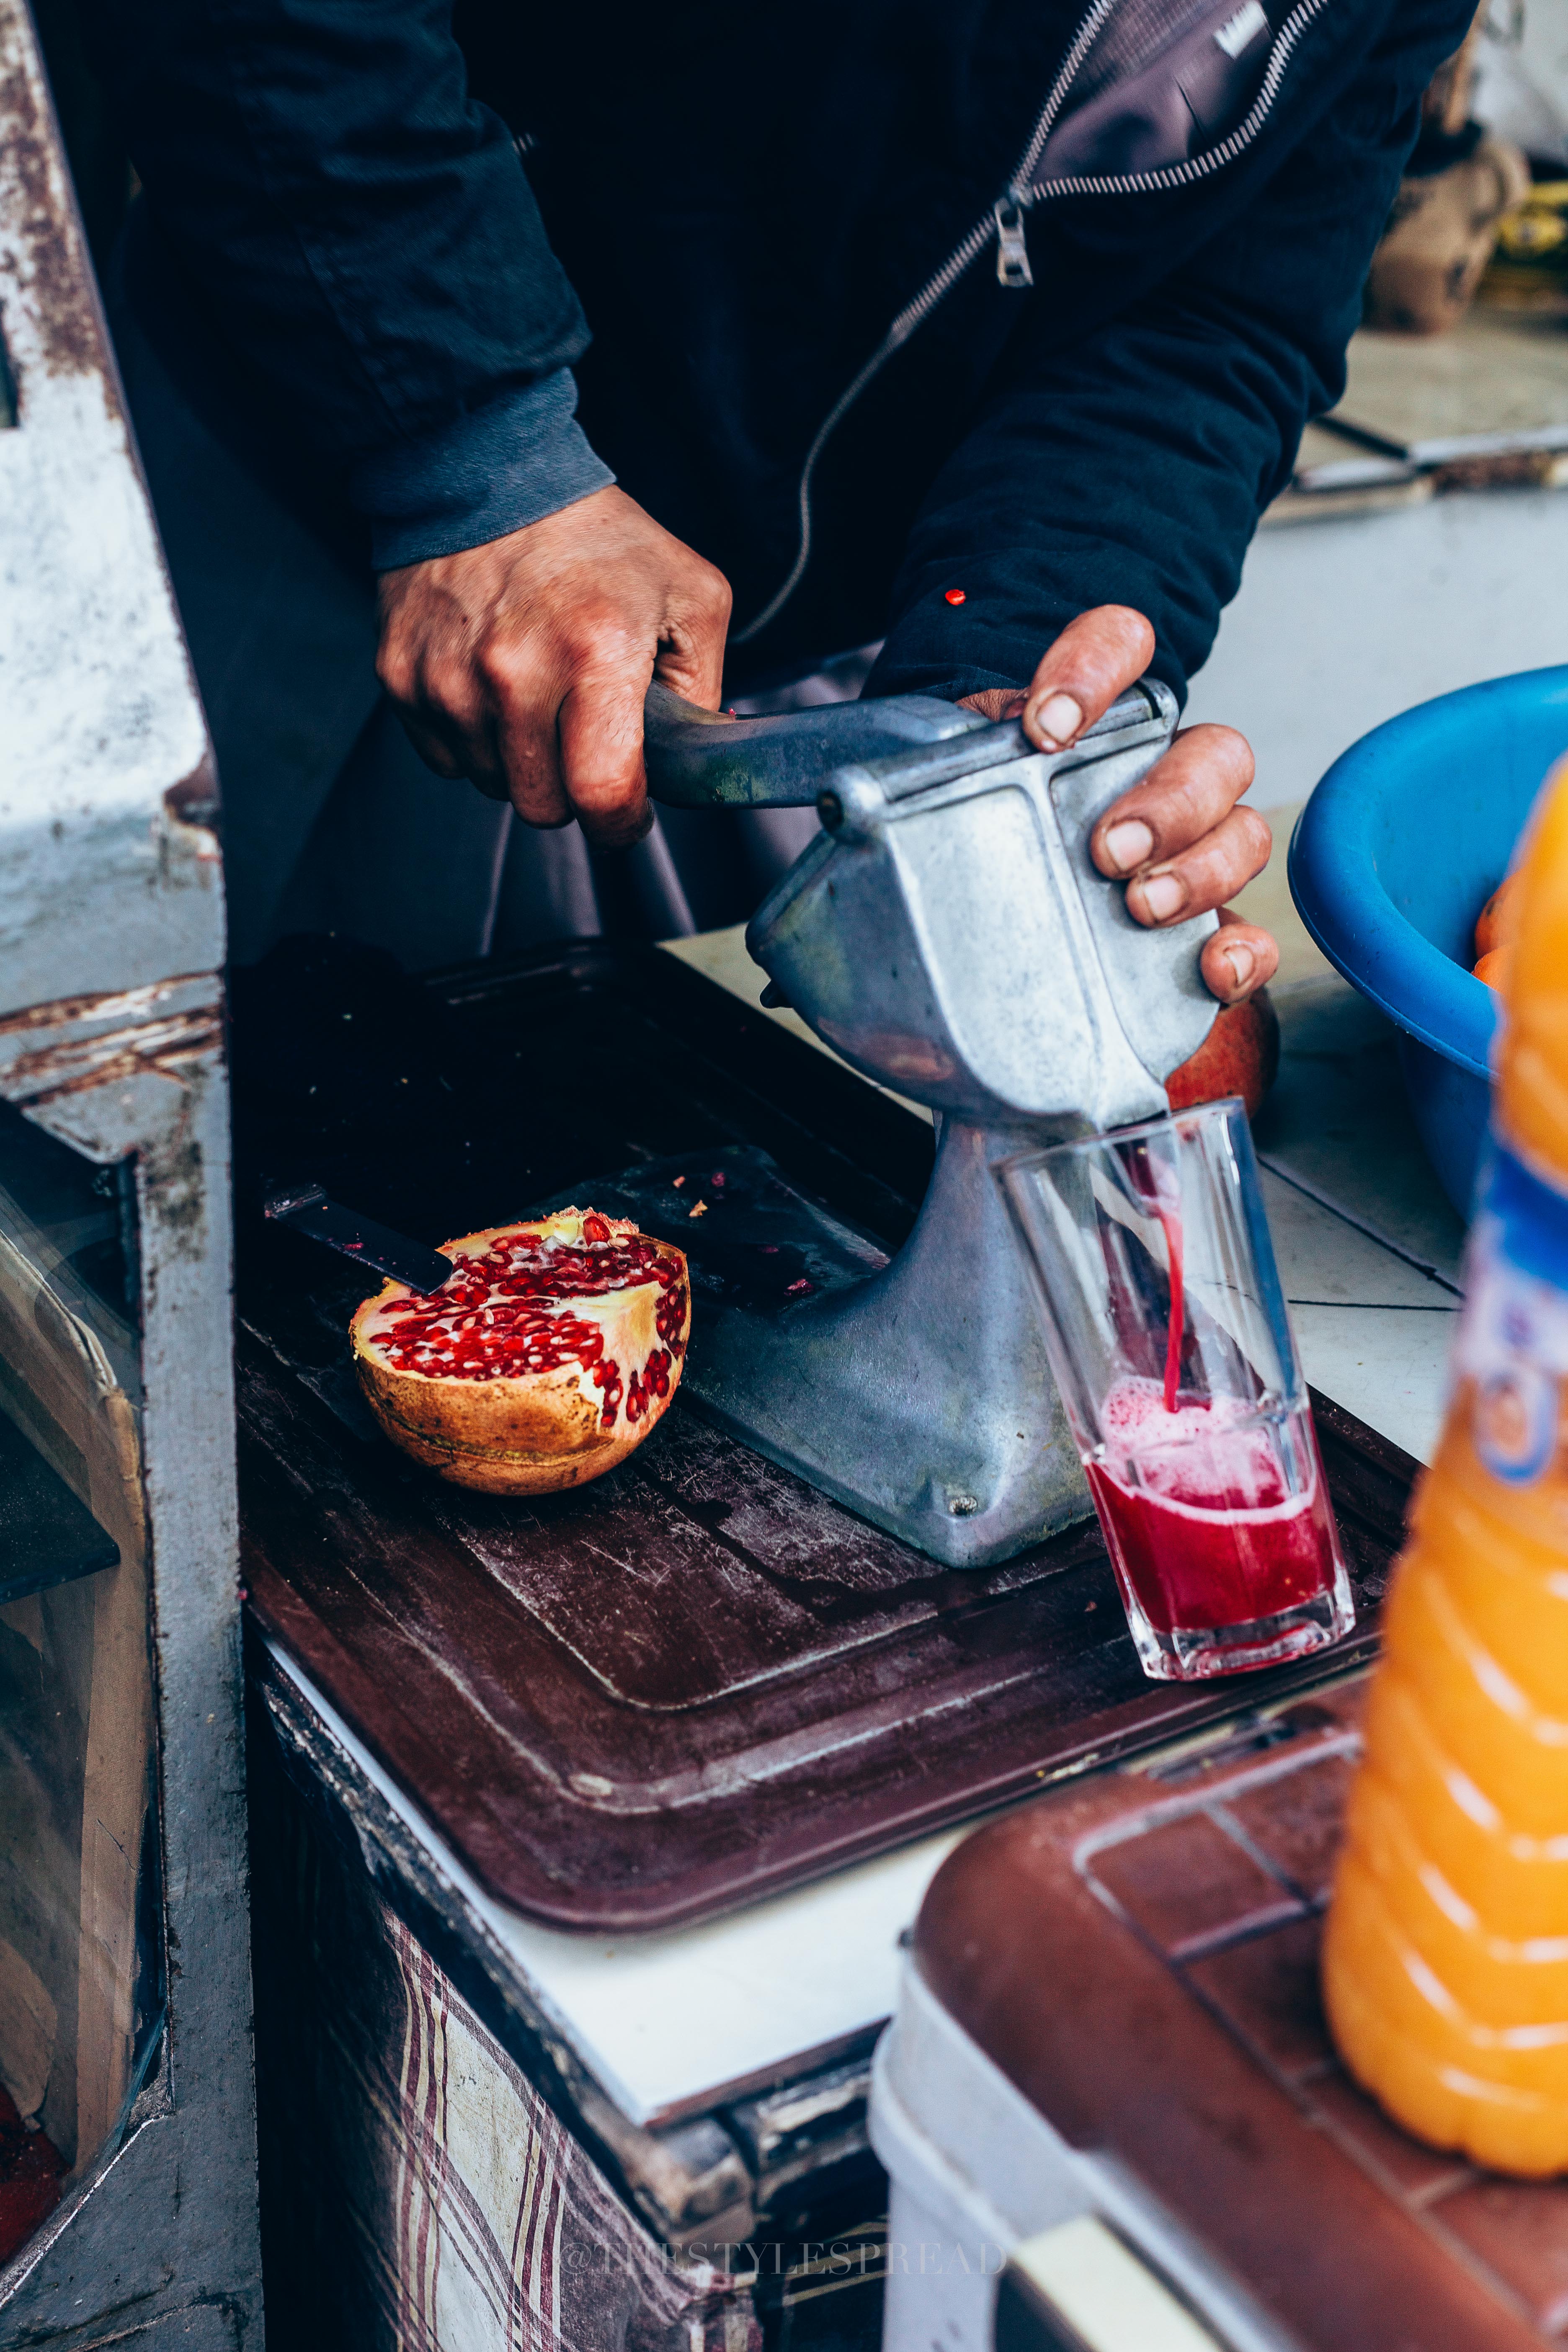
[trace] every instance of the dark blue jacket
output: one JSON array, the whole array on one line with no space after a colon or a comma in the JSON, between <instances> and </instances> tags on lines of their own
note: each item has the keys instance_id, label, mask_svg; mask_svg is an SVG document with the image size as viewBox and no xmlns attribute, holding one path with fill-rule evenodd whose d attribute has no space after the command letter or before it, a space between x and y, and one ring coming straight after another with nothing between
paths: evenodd
<instances>
[{"instance_id":1,"label":"dark blue jacket","mask_svg":"<svg viewBox=\"0 0 1568 2352\"><path fill-rule=\"evenodd\" d=\"M1335 401L1365 270L1415 133L1421 89L1462 37L1473 0L675 0L553 1L402 0L93 0L153 225L219 341L368 520L380 567L479 542L553 509L612 477L730 576L744 661L760 669L888 634L876 687L956 693L1024 680L1064 619L1104 600L1139 606L1156 625L1159 671L1179 690L1206 655L1260 510L1287 480L1303 420Z\"/></svg>"}]
</instances>

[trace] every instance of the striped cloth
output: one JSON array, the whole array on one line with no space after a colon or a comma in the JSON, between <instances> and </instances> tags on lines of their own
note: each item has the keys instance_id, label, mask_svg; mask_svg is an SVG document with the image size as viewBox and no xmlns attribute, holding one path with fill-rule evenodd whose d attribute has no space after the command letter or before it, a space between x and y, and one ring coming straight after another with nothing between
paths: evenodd
<instances>
[{"instance_id":1,"label":"striped cloth","mask_svg":"<svg viewBox=\"0 0 1568 2352\"><path fill-rule=\"evenodd\" d=\"M395 2106L373 2117L391 2158L394 2225L385 2252L385 2305L395 2352L760 2352L761 2334L748 2294L710 2264L674 2260L632 2212L464 2001L444 1972L390 1909L383 1913L403 1990L403 2017L387 2024L402 2037Z\"/></svg>"}]
</instances>

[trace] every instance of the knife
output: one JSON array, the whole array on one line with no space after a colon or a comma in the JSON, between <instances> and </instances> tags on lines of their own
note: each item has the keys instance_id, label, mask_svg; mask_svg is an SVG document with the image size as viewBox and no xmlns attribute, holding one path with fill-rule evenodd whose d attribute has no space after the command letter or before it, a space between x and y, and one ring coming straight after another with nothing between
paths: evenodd
<instances>
[{"instance_id":1,"label":"knife","mask_svg":"<svg viewBox=\"0 0 1568 2352\"><path fill-rule=\"evenodd\" d=\"M264 1215L346 1255L363 1266L384 1274L424 1295L438 1289L455 1271L454 1262L447 1256L331 1200L319 1184L268 1189L263 1202Z\"/></svg>"}]
</instances>

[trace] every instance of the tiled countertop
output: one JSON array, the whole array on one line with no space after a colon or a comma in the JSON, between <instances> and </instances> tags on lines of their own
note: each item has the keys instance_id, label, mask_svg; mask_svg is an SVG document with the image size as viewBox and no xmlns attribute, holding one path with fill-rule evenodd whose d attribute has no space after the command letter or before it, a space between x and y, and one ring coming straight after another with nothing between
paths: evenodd
<instances>
[{"instance_id":1,"label":"tiled countertop","mask_svg":"<svg viewBox=\"0 0 1568 2352\"><path fill-rule=\"evenodd\" d=\"M1426 1160L1406 1108L1390 1026L1340 980L1300 980L1279 992L1282 1045L1280 1078L1254 1130L1263 1167L1268 1213L1308 1381L1418 1458L1428 1459L1436 1439L1445 1392L1447 1349L1458 1307L1463 1229Z\"/></svg>"}]
</instances>

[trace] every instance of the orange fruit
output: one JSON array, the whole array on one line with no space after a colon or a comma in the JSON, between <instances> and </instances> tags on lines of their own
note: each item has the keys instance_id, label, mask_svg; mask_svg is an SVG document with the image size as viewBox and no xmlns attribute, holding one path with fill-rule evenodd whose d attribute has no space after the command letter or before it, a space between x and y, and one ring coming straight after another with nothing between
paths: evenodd
<instances>
[{"instance_id":1,"label":"orange fruit","mask_svg":"<svg viewBox=\"0 0 1568 2352\"><path fill-rule=\"evenodd\" d=\"M1506 991L1514 951L1511 944L1496 945L1482 954L1473 968L1474 976L1500 993Z\"/></svg>"},{"instance_id":2,"label":"orange fruit","mask_svg":"<svg viewBox=\"0 0 1568 2352\"><path fill-rule=\"evenodd\" d=\"M1474 945L1477 956L1483 959L1499 950L1511 944L1517 935L1520 913L1520 896L1522 875L1517 872L1508 876L1488 899L1475 926Z\"/></svg>"}]
</instances>

